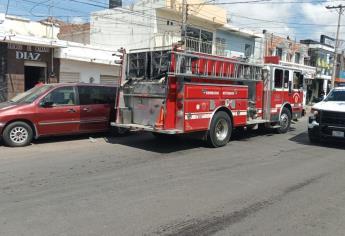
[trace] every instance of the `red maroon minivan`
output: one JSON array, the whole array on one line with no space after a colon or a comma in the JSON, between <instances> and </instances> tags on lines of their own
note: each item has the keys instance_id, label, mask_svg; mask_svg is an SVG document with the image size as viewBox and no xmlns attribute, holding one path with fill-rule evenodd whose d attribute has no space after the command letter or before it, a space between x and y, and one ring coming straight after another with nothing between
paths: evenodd
<instances>
[{"instance_id":1,"label":"red maroon minivan","mask_svg":"<svg viewBox=\"0 0 345 236\"><path fill-rule=\"evenodd\" d=\"M35 87L13 98L9 102L0 103L0 133L4 142L7 146L16 147L25 146L31 143L32 139L44 136L49 136L86 133L102 132L107 131L110 127L110 120L114 120L115 113L114 106L115 101L116 87L91 84L48 84Z\"/></svg>"}]
</instances>

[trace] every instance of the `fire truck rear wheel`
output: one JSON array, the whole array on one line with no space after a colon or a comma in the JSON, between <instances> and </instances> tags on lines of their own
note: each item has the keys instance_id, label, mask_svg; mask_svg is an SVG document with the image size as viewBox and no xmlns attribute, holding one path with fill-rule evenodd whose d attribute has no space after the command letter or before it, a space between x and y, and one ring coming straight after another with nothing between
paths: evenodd
<instances>
[{"instance_id":1,"label":"fire truck rear wheel","mask_svg":"<svg viewBox=\"0 0 345 236\"><path fill-rule=\"evenodd\" d=\"M288 131L290 128L291 122L291 118L292 116L290 110L285 107L284 107L281 113L280 118L280 128L277 129L277 132L281 134L288 132Z\"/></svg>"},{"instance_id":2,"label":"fire truck rear wheel","mask_svg":"<svg viewBox=\"0 0 345 236\"><path fill-rule=\"evenodd\" d=\"M231 137L232 131L232 123L231 119L227 113L223 111L218 111L214 116L211 122L210 129L208 132L207 138L208 144L212 147L221 147L226 145L229 141Z\"/></svg>"}]
</instances>

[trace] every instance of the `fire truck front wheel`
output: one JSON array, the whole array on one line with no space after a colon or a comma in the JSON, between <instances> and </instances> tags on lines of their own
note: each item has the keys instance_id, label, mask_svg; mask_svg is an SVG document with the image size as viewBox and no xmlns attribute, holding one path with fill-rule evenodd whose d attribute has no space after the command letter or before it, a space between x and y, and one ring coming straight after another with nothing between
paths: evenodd
<instances>
[{"instance_id":1,"label":"fire truck front wheel","mask_svg":"<svg viewBox=\"0 0 345 236\"><path fill-rule=\"evenodd\" d=\"M214 116L211 122L210 128L208 132L207 138L208 144L212 147L221 147L226 145L229 141L231 137L232 131L232 123L231 119L227 113L223 111L218 111Z\"/></svg>"},{"instance_id":2,"label":"fire truck front wheel","mask_svg":"<svg viewBox=\"0 0 345 236\"><path fill-rule=\"evenodd\" d=\"M282 134L287 132L290 128L291 122L291 118L292 116L290 110L288 108L284 107L281 113L280 118L280 127L277 129L278 133Z\"/></svg>"}]
</instances>

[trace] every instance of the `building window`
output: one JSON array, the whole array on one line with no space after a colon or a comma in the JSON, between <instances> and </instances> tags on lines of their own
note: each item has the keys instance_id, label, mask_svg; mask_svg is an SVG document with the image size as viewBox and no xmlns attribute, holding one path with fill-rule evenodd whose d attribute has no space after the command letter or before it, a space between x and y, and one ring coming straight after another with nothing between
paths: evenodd
<instances>
[{"instance_id":1,"label":"building window","mask_svg":"<svg viewBox=\"0 0 345 236\"><path fill-rule=\"evenodd\" d=\"M276 56L278 56L280 60L282 60L283 52L282 48L278 48L277 46L276 51Z\"/></svg>"},{"instance_id":2,"label":"building window","mask_svg":"<svg viewBox=\"0 0 345 236\"><path fill-rule=\"evenodd\" d=\"M188 26L187 29L186 36L186 47L190 50L211 54L212 52L213 33L211 32L192 27Z\"/></svg>"},{"instance_id":3,"label":"building window","mask_svg":"<svg viewBox=\"0 0 345 236\"><path fill-rule=\"evenodd\" d=\"M246 58L250 58L252 55L252 45L248 44L245 44L245 52L244 53Z\"/></svg>"},{"instance_id":4,"label":"building window","mask_svg":"<svg viewBox=\"0 0 345 236\"><path fill-rule=\"evenodd\" d=\"M301 56L299 55L301 54L296 52L295 55L295 63L299 64L300 62L300 58Z\"/></svg>"}]
</instances>

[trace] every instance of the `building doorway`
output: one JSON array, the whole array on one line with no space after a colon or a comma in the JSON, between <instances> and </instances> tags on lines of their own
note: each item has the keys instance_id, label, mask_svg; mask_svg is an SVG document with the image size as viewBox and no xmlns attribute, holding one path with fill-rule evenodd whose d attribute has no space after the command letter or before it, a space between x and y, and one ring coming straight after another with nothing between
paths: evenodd
<instances>
[{"instance_id":1,"label":"building doorway","mask_svg":"<svg viewBox=\"0 0 345 236\"><path fill-rule=\"evenodd\" d=\"M24 69L25 87L25 91L26 91L32 88L41 81L43 83L46 82L46 67L30 66L25 66Z\"/></svg>"}]
</instances>

